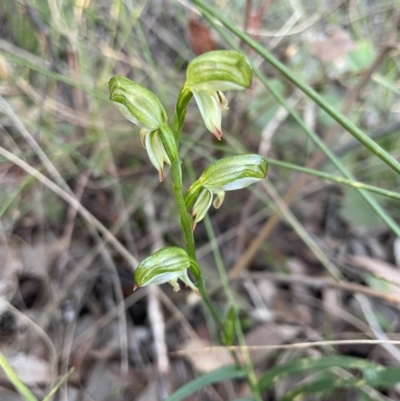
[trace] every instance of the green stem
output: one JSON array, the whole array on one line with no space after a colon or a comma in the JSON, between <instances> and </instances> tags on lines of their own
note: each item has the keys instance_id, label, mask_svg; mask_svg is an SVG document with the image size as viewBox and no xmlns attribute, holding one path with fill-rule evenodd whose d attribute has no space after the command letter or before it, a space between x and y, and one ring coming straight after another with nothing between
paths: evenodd
<instances>
[{"instance_id":1,"label":"green stem","mask_svg":"<svg viewBox=\"0 0 400 401\"><path fill-rule=\"evenodd\" d=\"M193 3L220 21L228 29L252 48L277 70L287 79L297 87L324 110L329 115L368 149L375 154L396 172L400 175L400 163L369 137L353 123L341 113L333 107L315 91L304 82L293 74L293 72L278 60L269 52L265 48L243 32L228 19L223 16L213 7L208 4L203 0L192 0Z\"/></svg>"},{"instance_id":2,"label":"green stem","mask_svg":"<svg viewBox=\"0 0 400 401\"><path fill-rule=\"evenodd\" d=\"M192 220L187 211L183 194L182 175L181 162L176 155L178 151L175 151L174 146L164 139L164 137L178 137L180 136L173 135L169 127L164 126L161 131L163 143L169 143L170 147L166 147L167 153L171 161L170 173L172 181L172 185L174 194L180 217L180 222L188 255L198 263L196 255L194 238L192 230ZM200 294L220 328L223 328L223 323L208 294L205 287L205 279L200 272L200 277L197 278L197 286Z\"/></svg>"},{"instance_id":3,"label":"green stem","mask_svg":"<svg viewBox=\"0 0 400 401\"><path fill-rule=\"evenodd\" d=\"M230 306L233 307L236 316L235 321L235 329L240 345L243 346L242 352L245 363L248 381L253 395L256 401L262 401L257 380L250 356L246 347L246 343L244 335L237 311L236 305L232 291L230 287L228 278L215 236L211 221L208 215L205 215L204 222L207 233L209 237L214 257L220 277L222 285Z\"/></svg>"},{"instance_id":4,"label":"green stem","mask_svg":"<svg viewBox=\"0 0 400 401\"><path fill-rule=\"evenodd\" d=\"M197 261L195 250L195 246L193 234L192 229L192 220L186 209L183 193L182 182L181 160L177 159L171 164L170 172L172 181L173 190L180 216L180 221L183 233L184 239L185 244L187 249L188 255Z\"/></svg>"},{"instance_id":5,"label":"green stem","mask_svg":"<svg viewBox=\"0 0 400 401\"><path fill-rule=\"evenodd\" d=\"M298 171L307 174L326 179L333 182L350 186L356 189L360 189L375 193L396 200L400 200L400 194L395 192L360 182L334 175L321 171L304 167L289 163L284 162L269 158L266 158L269 164L278 166L283 168Z\"/></svg>"},{"instance_id":6,"label":"green stem","mask_svg":"<svg viewBox=\"0 0 400 401\"><path fill-rule=\"evenodd\" d=\"M172 129L175 136L177 145L179 146L180 137L183 126L184 121L186 114L186 108L189 102L192 97L192 93L185 85L181 90L176 103L175 111L173 119Z\"/></svg>"},{"instance_id":7,"label":"green stem","mask_svg":"<svg viewBox=\"0 0 400 401\"><path fill-rule=\"evenodd\" d=\"M209 296L205 286L205 280L204 276L200 276L199 280L195 283L205 303L219 327L221 329L223 328L223 324L222 320L214 306Z\"/></svg>"}]
</instances>

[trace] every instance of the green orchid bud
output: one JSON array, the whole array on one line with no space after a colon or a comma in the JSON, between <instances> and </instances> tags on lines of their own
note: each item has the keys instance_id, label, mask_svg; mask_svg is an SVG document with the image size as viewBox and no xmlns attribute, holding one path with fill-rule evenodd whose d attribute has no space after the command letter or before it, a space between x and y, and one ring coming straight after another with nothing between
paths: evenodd
<instances>
[{"instance_id":1,"label":"green orchid bud","mask_svg":"<svg viewBox=\"0 0 400 401\"><path fill-rule=\"evenodd\" d=\"M244 188L266 177L268 166L266 159L259 155L255 154L243 155L227 157L216 161L206 168L198 180L192 184L185 196L185 205L188 210L192 207L192 215L194 219L194 228L197 223L203 219L208 210L211 205L212 199L212 195L215 194L214 207L219 208L224 200L225 192Z\"/></svg>"},{"instance_id":2,"label":"green orchid bud","mask_svg":"<svg viewBox=\"0 0 400 401\"><path fill-rule=\"evenodd\" d=\"M164 247L150 256L140 263L135 272L134 277L134 289L152 284L162 284L168 282L172 285L175 291L179 291L180 287L178 283L178 278L189 287L198 294L198 289L192 282L189 277L187 272L188 268L192 271L197 279L200 274L199 268L196 262L191 258L187 254L182 248L171 246L169 247Z\"/></svg>"},{"instance_id":3,"label":"green orchid bud","mask_svg":"<svg viewBox=\"0 0 400 401\"><path fill-rule=\"evenodd\" d=\"M221 124L221 112L228 109L228 103L222 91L229 90L241 90L250 87L252 79L252 68L244 55L236 51L212 51L197 57L189 63L185 85L193 94L198 105L201 114L207 128L211 132L220 140L222 135Z\"/></svg>"},{"instance_id":4,"label":"green orchid bud","mask_svg":"<svg viewBox=\"0 0 400 401\"><path fill-rule=\"evenodd\" d=\"M158 98L150 91L146 88L136 83L125 77L119 76L114 76L109 82L110 99L127 119L147 131L153 131L157 129L162 125L167 123L167 115L165 110Z\"/></svg>"},{"instance_id":5,"label":"green orchid bud","mask_svg":"<svg viewBox=\"0 0 400 401\"><path fill-rule=\"evenodd\" d=\"M127 78L120 76L114 76L109 82L110 98L121 112L128 120L142 128L140 132L141 141L147 152L153 166L158 170L160 181L163 179L163 170L164 162L171 165L171 158L175 159L178 154L173 133L168 127L166 111L159 100L152 92Z\"/></svg>"}]
</instances>

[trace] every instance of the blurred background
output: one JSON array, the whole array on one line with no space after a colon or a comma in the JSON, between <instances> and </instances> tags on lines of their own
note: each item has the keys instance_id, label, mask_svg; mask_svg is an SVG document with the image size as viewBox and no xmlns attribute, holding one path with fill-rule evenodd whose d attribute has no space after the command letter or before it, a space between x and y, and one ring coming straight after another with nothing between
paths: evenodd
<instances>
[{"instance_id":1,"label":"blurred background","mask_svg":"<svg viewBox=\"0 0 400 401\"><path fill-rule=\"evenodd\" d=\"M301 359L309 362L291 374L287 368L275 383L264 384L262 395L264 400L279 400L298 386L309 384L300 396L307 400L400 400L400 385L395 380L374 386L354 379L373 374L370 366L399 367L400 351L395 345L352 344L301 349L294 347L270 350L267 346L329 340L400 340L399 329L400 282L399 199L375 194L369 195L382 208L374 211L353 185L344 185L296 171L296 165L341 177L336 164L315 145L315 138L325 144L341 166L361 182L398 193L400 178L249 47L216 22L212 27L193 4L185 0L1 0L0 9L0 351L22 381L42 400L61 378L65 379L52 399L68 401L161 400L192 379L234 362L227 349L205 349L219 343L219 330L195 294L185 288L175 294L169 285L132 291L134 266L154 251L165 245L183 245L167 169L161 184L140 142L139 129L126 120L108 99L108 80L114 75L123 75L151 89L161 100L171 119L189 60L206 51L231 48L223 36L235 42L260 71L269 89L255 76L251 90L227 93L230 109L223 116L223 140L219 142L206 130L195 102L189 103L180 152L186 189L211 161L234 154L259 153L271 159L267 181L248 189L228 193L220 210L212 209L195 230L199 258L211 296L223 316L229 308L229 297L220 281L228 280L247 345L256 347L249 357L258 378L269 370ZM208 2L265 48L398 160L400 155L399 4L397 0L271 0L217 1ZM247 382L234 380L205 387L182 400L218 400L253 399ZM9 401L22 400L2 370L0 374L0 400ZM312 365L317 360L325 361L343 357L335 368ZM337 389L336 380L353 379L347 389ZM350 356L374 365L352 365ZM273 94L281 95L288 105L282 106ZM304 122L301 128L293 112ZM317 388L323 379L329 386Z\"/></svg>"}]
</instances>

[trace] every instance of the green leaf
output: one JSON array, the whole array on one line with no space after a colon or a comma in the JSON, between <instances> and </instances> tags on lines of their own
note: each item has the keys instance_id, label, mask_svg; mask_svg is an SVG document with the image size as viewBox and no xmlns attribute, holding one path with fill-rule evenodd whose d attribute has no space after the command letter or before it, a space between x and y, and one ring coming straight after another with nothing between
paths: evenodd
<instances>
[{"instance_id":1,"label":"green leaf","mask_svg":"<svg viewBox=\"0 0 400 401\"><path fill-rule=\"evenodd\" d=\"M353 225L357 227L371 228L376 227L380 224L380 220L378 215L374 213L370 206L361 201L362 199L360 194L356 191L351 188L344 188L344 200L342 209L340 211L340 216L345 220Z\"/></svg>"},{"instance_id":2,"label":"green leaf","mask_svg":"<svg viewBox=\"0 0 400 401\"><path fill-rule=\"evenodd\" d=\"M38 401L34 394L31 391L19 378L4 356L0 353L0 366L4 371L7 377L14 386L20 395L27 401Z\"/></svg>"},{"instance_id":3,"label":"green leaf","mask_svg":"<svg viewBox=\"0 0 400 401\"><path fill-rule=\"evenodd\" d=\"M385 388L392 387L400 382L400 368L396 367L392 368L388 368L381 371L370 369L364 378L338 379L331 380L332 378L317 380L307 384L298 387L288 392L280 401L286 401L299 400L303 396L322 392L325 394L330 393L336 389L346 389L344 388L360 389L364 386L368 386L376 388Z\"/></svg>"},{"instance_id":4,"label":"green leaf","mask_svg":"<svg viewBox=\"0 0 400 401\"><path fill-rule=\"evenodd\" d=\"M365 41L360 41L356 49L348 54L345 59L348 66L350 70L354 72L358 72L369 67L376 57L376 53L374 49L371 44Z\"/></svg>"},{"instance_id":5,"label":"green leaf","mask_svg":"<svg viewBox=\"0 0 400 401\"><path fill-rule=\"evenodd\" d=\"M291 375L299 374L307 370L318 371L334 367L341 367L347 369L357 369L361 370L372 369L376 371L385 369L382 365L363 359L345 356L323 356L325 357L313 358L302 358L283 365L280 365L269 370L259 378L259 387L261 392L266 391L279 381Z\"/></svg>"},{"instance_id":6,"label":"green leaf","mask_svg":"<svg viewBox=\"0 0 400 401\"><path fill-rule=\"evenodd\" d=\"M180 388L174 393L168 397L165 401L178 401L183 400L187 397L199 390L205 387L215 383L227 380L238 378L243 378L247 375L243 370L234 365L229 365L215 370L207 373L187 383Z\"/></svg>"},{"instance_id":7,"label":"green leaf","mask_svg":"<svg viewBox=\"0 0 400 401\"><path fill-rule=\"evenodd\" d=\"M325 379L317 380L312 382L298 387L290 391L283 397L278 400L283 401L300 400L307 395L311 394L320 393L327 394L331 392L336 389L352 388L356 388L360 387L361 380L357 378L344 380L345 379L341 379L323 378Z\"/></svg>"}]
</instances>

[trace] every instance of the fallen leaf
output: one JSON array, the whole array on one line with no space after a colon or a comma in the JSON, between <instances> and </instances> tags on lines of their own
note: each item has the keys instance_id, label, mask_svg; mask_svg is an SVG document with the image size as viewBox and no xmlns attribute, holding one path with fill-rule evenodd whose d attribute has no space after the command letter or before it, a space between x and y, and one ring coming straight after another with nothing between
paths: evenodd
<instances>
[{"instance_id":1,"label":"fallen leaf","mask_svg":"<svg viewBox=\"0 0 400 401\"><path fill-rule=\"evenodd\" d=\"M216 47L210 31L206 26L197 21L193 17L189 21L189 37L192 48L195 54L199 55L216 49Z\"/></svg>"},{"instance_id":2,"label":"fallen leaf","mask_svg":"<svg viewBox=\"0 0 400 401\"><path fill-rule=\"evenodd\" d=\"M292 325L269 323L265 323L267 324L262 324L256 327L246 334L245 338L247 346L260 346L260 349L256 351L258 357L262 356L269 352L269 351L262 349L262 346L279 345L284 343L289 342L296 336L300 333L301 329L302 328Z\"/></svg>"},{"instance_id":3,"label":"fallen leaf","mask_svg":"<svg viewBox=\"0 0 400 401\"><path fill-rule=\"evenodd\" d=\"M199 352L201 349L212 346L212 344L206 340L196 339L191 339L186 342L183 348L186 352L185 355L187 358L196 369L201 372L208 372L214 370L223 366L228 365L234 363L233 359L230 353L227 349L219 349L216 351L211 351Z\"/></svg>"},{"instance_id":4,"label":"fallen leaf","mask_svg":"<svg viewBox=\"0 0 400 401\"><path fill-rule=\"evenodd\" d=\"M333 34L326 38L321 40L317 40L310 44L310 53L314 55L318 58L323 62L332 62L342 58L350 52L355 49L355 44L352 40L347 32L339 29L336 29Z\"/></svg>"},{"instance_id":5,"label":"fallen leaf","mask_svg":"<svg viewBox=\"0 0 400 401\"><path fill-rule=\"evenodd\" d=\"M400 293L400 270L394 266L384 261L378 259L374 259L366 256L361 256L358 255L354 256L349 256L348 261L352 264L363 269L377 277L385 280L390 283L394 283L394 285L387 284L392 292L396 293Z\"/></svg>"},{"instance_id":6,"label":"fallen leaf","mask_svg":"<svg viewBox=\"0 0 400 401\"><path fill-rule=\"evenodd\" d=\"M51 369L48 362L35 356L24 353L19 353L14 355L9 355L5 354L6 359L17 375L24 383L28 385L39 384L44 384L48 383L51 377ZM0 369L0 379L6 379L6 375L2 369Z\"/></svg>"}]
</instances>

